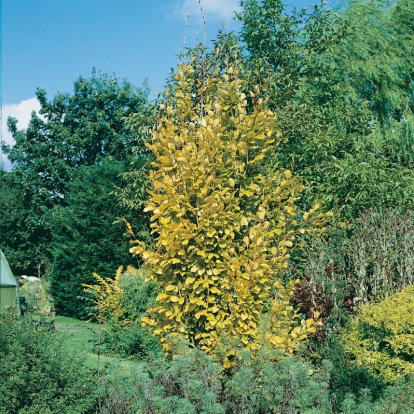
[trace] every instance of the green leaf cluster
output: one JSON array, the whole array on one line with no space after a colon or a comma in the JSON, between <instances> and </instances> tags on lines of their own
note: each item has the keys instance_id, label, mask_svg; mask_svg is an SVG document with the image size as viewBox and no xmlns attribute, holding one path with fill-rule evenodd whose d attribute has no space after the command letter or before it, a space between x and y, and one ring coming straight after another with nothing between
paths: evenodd
<instances>
[{"instance_id":1,"label":"green leaf cluster","mask_svg":"<svg viewBox=\"0 0 414 414\"><path fill-rule=\"evenodd\" d=\"M135 159L138 166L146 163L146 152L142 141L146 133L145 126L151 124L151 105L147 102L148 89L146 85L142 88L137 88L127 81L121 81L114 77L102 74L94 70L90 79L79 77L74 83L73 93L59 93L49 101L44 90L38 88L36 95L41 107L39 115L33 113L27 129L18 131L16 119L9 118L8 125L15 142L12 147L2 143L2 149L12 163L12 172L1 172L0 221L0 241L2 248L8 255L13 271L17 274L35 274L40 277L47 275L52 265L54 270L64 272L68 264L53 255L63 249L60 237L67 229L57 235L59 247L55 246L54 231L60 227L53 223L53 215L49 212L57 206L64 207L80 194L69 198L68 193L75 187L79 188L79 182L87 169L102 165L107 157L111 172L118 168L117 174L130 172L130 165ZM140 236L145 238L146 217L137 213L135 225ZM86 245L96 245L88 253L93 255L98 250L97 241L101 237L96 233L90 234ZM110 179L107 186L107 193L112 192L114 184L121 188L121 180ZM108 210L114 210L115 201L107 194ZM123 214L123 210L111 214L111 223ZM102 254L96 261L106 262L109 255ZM120 264L125 264L122 258L111 270L111 274ZM145 192L146 177L139 182ZM106 225L103 225L101 236L105 239ZM137 119L140 114L142 123L139 129ZM87 220L96 223L96 217L91 216ZM86 198L91 191L84 186ZM99 213L91 209L90 213L99 217ZM82 215L89 210L82 208ZM80 285L76 288L79 293Z\"/></svg>"},{"instance_id":2,"label":"green leaf cluster","mask_svg":"<svg viewBox=\"0 0 414 414\"><path fill-rule=\"evenodd\" d=\"M414 13L412 1L355 1L340 8L336 14L324 4L312 6L310 10L289 10L280 0L247 0L242 2L243 10L237 15L243 26L240 35L246 54L245 70L251 85L260 85L268 97L270 108L278 112L280 127L287 142L277 150L281 163L305 179L306 204L320 197L327 207L342 210L341 214L349 218L368 208L397 206L412 208L414 178L412 174L413 152L413 56L409 51L413 46L413 22L409 17Z\"/></svg>"},{"instance_id":3,"label":"green leaf cluster","mask_svg":"<svg viewBox=\"0 0 414 414\"><path fill-rule=\"evenodd\" d=\"M0 414L19 413L33 414L40 413L56 414L60 413L81 414L91 414L95 412L97 394L96 379L93 373L83 366L83 362L80 358L63 351L60 337L49 329L41 326L36 326L30 318L16 320L7 315L0 315L0 344L2 351L0 369Z\"/></svg>"}]
</instances>

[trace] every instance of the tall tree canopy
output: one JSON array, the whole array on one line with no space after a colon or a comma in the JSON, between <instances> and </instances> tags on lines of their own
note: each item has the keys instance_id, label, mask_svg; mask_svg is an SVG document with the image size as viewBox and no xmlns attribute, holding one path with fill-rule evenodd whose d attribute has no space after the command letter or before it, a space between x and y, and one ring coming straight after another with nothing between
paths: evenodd
<instances>
[{"instance_id":1,"label":"tall tree canopy","mask_svg":"<svg viewBox=\"0 0 414 414\"><path fill-rule=\"evenodd\" d=\"M8 125L15 141L14 147L3 143L3 150L13 164L13 171L21 171L25 178L49 192L50 200L59 204L66 191L75 169L83 165L92 165L104 157L111 156L118 160L123 160L133 154L133 150L136 146L136 137L133 129L127 121L130 114L145 113L149 107L147 100L148 90L135 87L126 80L121 82L116 78L93 71L91 79L79 78L74 82L73 94L59 93L49 102L45 90L40 88L36 92L36 96L41 106L40 115L33 113L27 130L17 130L17 119L9 118Z\"/></svg>"},{"instance_id":2,"label":"tall tree canopy","mask_svg":"<svg viewBox=\"0 0 414 414\"><path fill-rule=\"evenodd\" d=\"M278 112L280 125L288 144L279 151L280 161L305 178L309 198L321 197L333 207L342 208L349 217L365 208L395 205L408 206L413 204L414 177L412 173L414 148L413 121L413 60L414 34L412 16L414 12L413 2L405 0L394 2L384 0L354 1L336 14L324 6L313 6L310 12L304 10L288 12L281 0L246 0L241 2L244 10L237 16L243 25L240 35L252 84L262 84L267 91L270 107Z\"/></svg>"},{"instance_id":3,"label":"tall tree canopy","mask_svg":"<svg viewBox=\"0 0 414 414\"><path fill-rule=\"evenodd\" d=\"M2 228L0 239L1 246L9 255L12 268L16 273L44 274L52 259L51 255L53 236L50 231L51 219L50 210L55 206L65 206L68 202L68 192L81 167L99 164L107 157L126 164L138 159L142 165L146 154L146 150L141 140L137 139L137 116L141 115L140 125L150 124L152 107L147 101L148 89L136 87L126 80L121 81L114 77L93 71L92 77L88 79L81 77L75 81L73 93L58 93L52 100L48 100L44 89L38 89L36 95L41 105L40 115L33 113L27 130L17 130L17 119L9 118L8 125L15 141L15 146L9 146L3 143L2 147L12 163L12 171L7 174L7 180L1 185L9 187L10 194L0 199L2 211L7 211L9 202L8 197L12 197L17 209L15 216L16 225L10 226L1 224ZM129 120L134 113L135 124ZM4 217L6 222L10 217Z\"/></svg>"},{"instance_id":4,"label":"tall tree canopy","mask_svg":"<svg viewBox=\"0 0 414 414\"><path fill-rule=\"evenodd\" d=\"M65 206L57 206L50 212L49 223L53 237L52 250L53 263L49 277L50 281L50 291L54 299L55 310L61 315L74 316L80 318L88 318L90 303L86 301L82 289L82 283L90 283L94 280L92 273L97 272L104 277L110 277L119 266L138 265L128 252L129 241L124 235L125 230L122 223L114 223L117 217L121 216L133 222L141 236L149 241L149 231L145 232L146 222L133 218L131 214L117 205L117 201L112 192L115 186L119 186L122 180L120 176L125 171L126 167L122 162L106 157L102 163L89 166L82 166L76 172L76 176L70 184L66 199Z\"/></svg>"}]
</instances>

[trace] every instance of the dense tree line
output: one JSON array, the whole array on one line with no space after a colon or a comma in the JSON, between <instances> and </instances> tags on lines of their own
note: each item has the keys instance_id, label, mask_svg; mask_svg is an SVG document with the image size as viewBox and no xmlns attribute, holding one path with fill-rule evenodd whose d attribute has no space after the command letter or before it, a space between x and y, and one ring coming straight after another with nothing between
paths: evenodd
<instances>
[{"instance_id":1,"label":"dense tree line","mask_svg":"<svg viewBox=\"0 0 414 414\"><path fill-rule=\"evenodd\" d=\"M123 180L120 175L129 171L131 163L146 162L148 156L139 137L139 130L151 122L152 108L147 99L148 87L138 88L129 83L94 71L89 79L80 78L75 81L73 94L58 94L49 102L43 89L38 89L36 95L41 105L39 115L33 113L27 130L18 130L16 126L17 119L9 118L8 125L15 141L13 146L2 145L12 164L12 172L2 171L1 211L2 219L0 241L15 274L29 274L49 278L57 312L83 318L88 315L88 303L80 297L82 293L81 283L90 281L93 271L98 270L108 277L121 264L127 265L132 263L128 253L128 241L123 235L124 231L122 225L112 225L117 218L126 217L135 224L138 233L148 238L147 221L143 213L137 212L133 218L125 208L118 206L118 200L111 194L116 187L121 188ZM144 120L136 130L133 119L140 115ZM145 196L145 179L141 195Z\"/></svg>"}]
</instances>

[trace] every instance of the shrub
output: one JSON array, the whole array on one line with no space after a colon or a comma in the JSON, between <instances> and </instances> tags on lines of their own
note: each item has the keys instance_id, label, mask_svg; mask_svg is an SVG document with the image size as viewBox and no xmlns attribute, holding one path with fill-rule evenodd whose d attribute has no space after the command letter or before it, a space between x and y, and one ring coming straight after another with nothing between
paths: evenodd
<instances>
[{"instance_id":1,"label":"shrub","mask_svg":"<svg viewBox=\"0 0 414 414\"><path fill-rule=\"evenodd\" d=\"M354 398L359 395L361 390L365 389L374 401L378 400L382 395L385 385L381 378L374 375L364 366L358 366L354 364L351 356L345 351L341 335L329 333L326 338L322 343L319 341L314 341L312 345L316 348L314 350L320 361L329 360L332 365L329 375L329 385L333 406L335 410L339 410L344 400L351 395Z\"/></svg>"},{"instance_id":2,"label":"shrub","mask_svg":"<svg viewBox=\"0 0 414 414\"><path fill-rule=\"evenodd\" d=\"M363 212L361 216L350 222L348 228L336 228L311 240L299 253L295 259L295 271L299 276L300 281L292 299L301 311L311 317L318 310L324 325L318 329L318 338L324 338L327 331L338 332L338 328L345 324L349 316L355 314L358 304L376 302L414 283L414 215L409 212L403 213L397 210L372 210Z\"/></svg>"},{"instance_id":3,"label":"shrub","mask_svg":"<svg viewBox=\"0 0 414 414\"><path fill-rule=\"evenodd\" d=\"M146 281L142 271L129 266L125 271L121 266L117 271L114 278L103 278L95 273L94 278L98 283L94 285L84 285L84 290L89 293L95 298L93 309L97 318L101 322L107 322L102 330L103 335L99 340L106 345L106 351L117 354L124 357L135 356L142 358L160 352L160 345L158 340L153 338L148 329L140 327L140 320L148 308L148 304L154 300L155 294L155 283Z\"/></svg>"},{"instance_id":4,"label":"shrub","mask_svg":"<svg viewBox=\"0 0 414 414\"><path fill-rule=\"evenodd\" d=\"M373 394L370 389L363 388L370 382L355 384L355 391L348 388L339 401L330 385L337 361L324 361L318 369L305 362L285 357L278 351L263 347L253 355L251 351L243 351L242 356L231 368L226 370L200 349L189 348L187 343L176 340L174 344L175 356L172 360L161 358L151 359L137 367L132 367L127 371L116 371L115 375L107 375L102 378L100 396L100 414L255 414L329 414L333 413L350 414L411 414L413 398L412 391L414 377L408 377L385 389L383 393Z\"/></svg>"},{"instance_id":5,"label":"shrub","mask_svg":"<svg viewBox=\"0 0 414 414\"><path fill-rule=\"evenodd\" d=\"M58 414L64 413L73 414L79 414L94 413L96 400L96 379L92 373L84 367L81 360L64 352L61 347L61 338L48 328L33 324L32 320L26 317L20 320L16 320L6 315L0 315L0 346L1 352L0 375L0 413L4 414L15 413L33 414L37 413Z\"/></svg>"},{"instance_id":6,"label":"shrub","mask_svg":"<svg viewBox=\"0 0 414 414\"><path fill-rule=\"evenodd\" d=\"M153 337L151 333L146 329L141 327L139 322L131 322L130 324L121 326L113 324L110 324L102 330L102 335L101 342L106 345L105 352L119 355L119 356L124 357L137 356L135 357L143 358L161 353L162 349L159 340Z\"/></svg>"},{"instance_id":7,"label":"shrub","mask_svg":"<svg viewBox=\"0 0 414 414\"><path fill-rule=\"evenodd\" d=\"M328 383L330 367L328 363L319 371L314 371L306 363L282 357L280 351L276 356L275 351L263 347L253 359L251 352L245 351L244 358L239 360L231 369L224 372L221 365L217 363L203 351L176 344L179 348L175 357L171 361L164 358L151 360L142 368L119 375L115 378L106 377L103 383L102 396L103 407L109 407L116 400L124 410L121 414L126 414L138 412L144 414L254 414L276 413L285 414L295 413L308 414L331 413Z\"/></svg>"},{"instance_id":8,"label":"shrub","mask_svg":"<svg viewBox=\"0 0 414 414\"><path fill-rule=\"evenodd\" d=\"M69 183L68 194L64 196L65 204L51 210L49 221L50 228L53 234L53 242L51 248L53 252L53 266L49 276L50 284L50 292L53 298L56 312L61 315L85 319L90 318L88 304L82 289L82 283L93 283L94 279L92 275L94 271L105 277L111 276L119 265L126 265L134 263L128 252L128 241L124 236L124 229L120 223L113 225L117 217L124 215L128 217L128 212L119 208L116 198L110 193L121 181L118 175L125 171L125 165L111 158L106 158L99 164L77 168L73 181ZM138 231L146 226L145 220L135 221Z\"/></svg>"},{"instance_id":9,"label":"shrub","mask_svg":"<svg viewBox=\"0 0 414 414\"><path fill-rule=\"evenodd\" d=\"M93 275L97 284L93 285L87 284L82 285L85 292L90 294L93 298L93 310L98 320L102 322L110 322L116 325L121 326L140 319L146 311L149 304L155 299L155 283L146 281L145 276L142 270L138 270L131 266L124 270L122 266L117 269L114 278L104 278L95 273Z\"/></svg>"},{"instance_id":10,"label":"shrub","mask_svg":"<svg viewBox=\"0 0 414 414\"><path fill-rule=\"evenodd\" d=\"M44 315L50 315L53 311L53 301L51 297L48 293L48 288L49 284L46 279L41 279L41 281L31 281L22 279L18 282L22 284L19 288L19 295L26 297L26 302L29 310L34 311L40 313Z\"/></svg>"},{"instance_id":11,"label":"shrub","mask_svg":"<svg viewBox=\"0 0 414 414\"><path fill-rule=\"evenodd\" d=\"M355 361L358 366L364 366L373 374L383 378L386 382L390 383L403 376L414 372L414 286L410 286L376 304L363 305L357 318L351 321L348 328L343 335L347 350L355 357Z\"/></svg>"},{"instance_id":12,"label":"shrub","mask_svg":"<svg viewBox=\"0 0 414 414\"><path fill-rule=\"evenodd\" d=\"M358 296L360 301L367 302L372 300L376 301L385 298L391 294L399 291L405 287L414 284L414 214L410 212L403 212L391 209L382 211L369 210L364 213L356 220L352 236L349 240L348 247L351 265L354 273Z\"/></svg>"},{"instance_id":13,"label":"shrub","mask_svg":"<svg viewBox=\"0 0 414 414\"><path fill-rule=\"evenodd\" d=\"M146 313L149 305L155 300L156 292L156 283L151 281L146 281L145 274L142 269L136 269L130 266L122 273L119 282L121 290L122 288L123 293L120 298L120 305L124 311L123 312L123 319L130 321L140 321L141 317Z\"/></svg>"},{"instance_id":14,"label":"shrub","mask_svg":"<svg viewBox=\"0 0 414 414\"><path fill-rule=\"evenodd\" d=\"M387 387L382 398L374 401L367 389L362 389L358 394L348 394L342 404L341 414L412 414L414 405L414 395L412 391L414 388L414 376L408 376L399 380L393 385Z\"/></svg>"}]
</instances>

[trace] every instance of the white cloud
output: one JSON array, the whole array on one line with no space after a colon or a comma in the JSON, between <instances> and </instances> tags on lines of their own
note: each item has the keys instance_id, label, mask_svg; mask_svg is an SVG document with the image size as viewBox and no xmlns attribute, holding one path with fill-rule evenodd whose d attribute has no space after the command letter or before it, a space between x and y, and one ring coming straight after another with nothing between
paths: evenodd
<instances>
[{"instance_id":1,"label":"white cloud","mask_svg":"<svg viewBox=\"0 0 414 414\"><path fill-rule=\"evenodd\" d=\"M200 0L204 16L207 22L209 18L216 20L231 20L234 16L235 11L239 12L241 9L238 3L240 0ZM190 14L190 17L202 17L199 0L185 0L176 4L176 8L175 10L177 16L184 17Z\"/></svg>"},{"instance_id":2,"label":"white cloud","mask_svg":"<svg viewBox=\"0 0 414 414\"><path fill-rule=\"evenodd\" d=\"M7 121L8 117L15 117L18 121L17 125L18 129L26 129L29 123L31 116L32 111L38 112L40 109L40 104L35 97L30 99L24 100L17 104L7 104L2 106L1 128L2 136L2 141L10 145L14 145L14 140L7 127ZM6 170L10 170L11 165L6 156L2 153L0 148L0 154L3 165Z\"/></svg>"}]
</instances>

